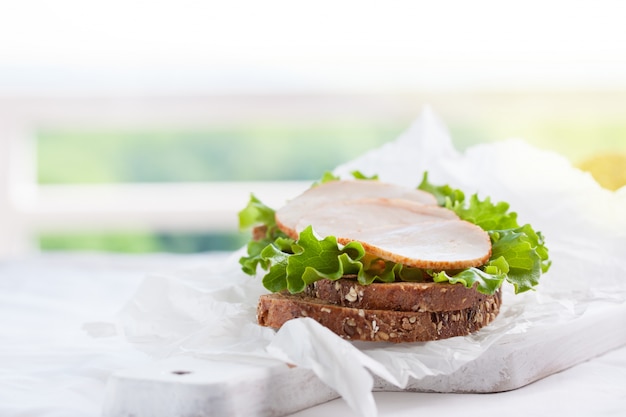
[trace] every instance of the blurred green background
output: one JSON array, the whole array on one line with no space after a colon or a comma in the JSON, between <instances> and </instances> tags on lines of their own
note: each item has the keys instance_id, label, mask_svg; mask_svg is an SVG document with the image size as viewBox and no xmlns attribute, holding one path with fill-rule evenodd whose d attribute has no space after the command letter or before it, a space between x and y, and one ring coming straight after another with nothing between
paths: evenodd
<instances>
[{"instance_id":1,"label":"blurred green background","mask_svg":"<svg viewBox=\"0 0 626 417\"><path fill-rule=\"evenodd\" d=\"M364 120L332 121L301 123L257 122L217 125L191 130L127 130L121 129L77 130L42 129L37 134L37 160L38 180L40 184L90 184L128 182L168 182L280 180L315 180L324 172L398 137L412 120ZM474 144L517 137L539 147L556 151L568 157L573 164L580 165L594 156L610 153L626 154L626 119L619 109L581 112L579 108L575 111L546 111L550 106L539 99L534 102L547 107L543 109L528 105L521 112L518 107L507 110L492 103L480 112L458 112L454 108L443 115L456 147L462 150ZM217 250L233 250L245 244L247 236L240 233L159 233L143 231L94 231L78 233L45 233L38 236L41 250L87 250L137 253L154 252L190 253Z\"/></svg>"},{"instance_id":2,"label":"blurred green background","mask_svg":"<svg viewBox=\"0 0 626 417\"><path fill-rule=\"evenodd\" d=\"M40 184L94 184L128 182L175 182L292 180L316 180L326 171L398 136L406 126L354 124L306 125L251 124L243 126L223 126L191 131L122 131L118 130L80 131L41 130L37 142L38 180ZM39 247L43 250L81 250L138 253L156 252L189 253L238 249L245 244L249 237L247 233L169 233L133 231L107 232L94 231L75 233L44 233L39 236Z\"/></svg>"}]
</instances>

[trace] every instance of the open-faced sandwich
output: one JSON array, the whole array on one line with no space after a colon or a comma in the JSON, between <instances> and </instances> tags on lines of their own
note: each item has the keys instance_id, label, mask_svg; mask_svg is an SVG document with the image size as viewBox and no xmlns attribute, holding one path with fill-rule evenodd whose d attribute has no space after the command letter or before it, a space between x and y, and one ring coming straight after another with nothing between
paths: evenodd
<instances>
[{"instance_id":1,"label":"open-faced sandwich","mask_svg":"<svg viewBox=\"0 0 626 417\"><path fill-rule=\"evenodd\" d=\"M253 227L252 239L248 245L248 254L240 260L244 272L254 275L259 267L264 270L263 284L271 293L260 297L257 318L260 325L279 328L288 320L300 317L312 318L342 337L349 340L403 342L428 341L469 334L492 322L499 312L502 299L501 284L506 281L513 285L516 293L532 289L551 265L542 235L529 225L520 226L507 203L492 203L489 198L480 201L476 194L467 200L462 192L449 187L432 185L425 174L420 185L413 189L383 182L354 173L355 179L343 180L329 175L276 211L266 206L253 196L239 216L241 228Z\"/></svg>"}]
</instances>

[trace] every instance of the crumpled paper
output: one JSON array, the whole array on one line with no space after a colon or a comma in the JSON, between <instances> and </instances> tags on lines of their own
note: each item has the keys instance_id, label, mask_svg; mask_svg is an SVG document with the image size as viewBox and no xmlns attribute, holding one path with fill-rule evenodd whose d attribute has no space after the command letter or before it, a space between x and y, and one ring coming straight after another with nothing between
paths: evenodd
<instances>
[{"instance_id":1,"label":"crumpled paper","mask_svg":"<svg viewBox=\"0 0 626 417\"><path fill-rule=\"evenodd\" d=\"M338 392L358 414L374 417L377 413L372 393L374 375L401 389L412 381L435 375L448 375L484 354L493 344L524 333L539 323L567 323L582 315L594 303L626 304L626 186L614 193L603 189L589 175L575 168L562 156L535 148L518 139L478 145L463 152L456 151L445 127L428 108L416 122L399 138L336 169L334 173L346 177L355 169L369 175L378 174L381 180L414 187L420 182L424 171L428 171L431 183L445 184L498 201L507 201L518 214L519 223L530 223L545 235L553 263L551 270L543 276L538 291L516 295L506 286L501 313L493 323L473 335L432 342L400 344L350 342L343 340L311 319L299 319L288 322L277 332L257 325L255 316L258 297L265 292L260 277L249 277L240 271L238 260L244 249L232 253L223 261L191 270L147 277L120 317L120 325L129 342L157 358L183 354L209 358L260 357L286 361L311 370L323 381Z\"/></svg>"}]
</instances>

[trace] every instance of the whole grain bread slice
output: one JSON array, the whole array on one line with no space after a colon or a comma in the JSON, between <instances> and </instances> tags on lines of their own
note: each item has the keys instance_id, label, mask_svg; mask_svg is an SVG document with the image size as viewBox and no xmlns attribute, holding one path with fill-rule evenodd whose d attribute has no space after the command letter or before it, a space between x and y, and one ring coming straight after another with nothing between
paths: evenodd
<instances>
[{"instance_id":1,"label":"whole grain bread slice","mask_svg":"<svg viewBox=\"0 0 626 417\"><path fill-rule=\"evenodd\" d=\"M362 341L411 342L419 342L443 339L473 333L494 320L499 312L502 298L500 290L493 295L485 296L473 306L457 310L436 312L420 311L400 311L358 308L341 306L303 295L294 295L281 293L267 294L260 297L257 312L257 320L260 325L279 329L286 321L296 318L303 317L312 318L341 337L349 340Z\"/></svg>"},{"instance_id":2,"label":"whole grain bread slice","mask_svg":"<svg viewBox=\"0 0 626 417\"><path fill-rule=\"evenodd\" d=\"M461 284L425 282L408 282L374 283L367 285L361 285L355 279L343 278L335 281L323 279L308 285L305 291L308 296L326 301L333 304L357 308L422 312L420 311L435 312L460 310L473 307L487 296L472 288L468 288Z\"/></svg>"}]
</instances>

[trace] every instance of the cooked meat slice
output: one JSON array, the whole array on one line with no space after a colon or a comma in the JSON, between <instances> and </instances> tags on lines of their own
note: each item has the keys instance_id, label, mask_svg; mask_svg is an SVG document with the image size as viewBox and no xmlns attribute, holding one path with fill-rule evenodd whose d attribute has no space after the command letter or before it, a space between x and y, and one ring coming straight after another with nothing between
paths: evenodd
<instances>
[{"instance_id":1,"label":"cooked meat slice","mask_svg":"<svg viewBox=\"0 0 626 417\"><path fill-rule=\"evenodd\" d=\"M335 236L340 243L344 244L356 240L362 244L367 253L398 263L415 267L441 270L474 267L483 265L491 256L491 242L488 234L478 226L459 219L455 213L450 210L436 206L428 206L400 200L374 200L370 199L349 201L341 203L319 205L313 211L304 211L294 229L284 226L277 214L277 223L284 232L293 237L297 237L300 232L310 225L319 237Z\"/></svg>"},{"instance_id":2,"label":"cooked meat slice","mask_svg":"<svg viewBox=\"0 0 626 417\"><path fill-rule=\"evenodd\" d=\"M298 222L302 214L314 210L317 206L329 203L338 203L343 201L375 198L386 199L400 199L433 206L437 205L436 198L430 193L415 189L373 180L339 180L327 182L311 188L288 202L285 206L277 211L276 218L285 228L293 230Z\"/></svg>"},{"instance_id":3,"label":"cooked meat slice","mask_svg":"<svg viewBox=\"0 0 626 417\"><path fill-rule=\"evenodd\" d=\"M344 244L354 240L361 243L367 253L401 264L419 268L440 270L459 269L484 265L491 256L491 242L488 234L479 227L471 223L460 220L448 220L436 222L427 222L401 227L391 227L375 230L343 235L337 240Z\"/></svg>"},{"instance_id":4,"label":"cooked meat slice","mask_svg":"<svg viewBox=\"0 0 626 417\"><path fill-rule=\"evenodd\" d=\"M326 228L336 230L343 228L347 230L371 230L380 227L411 225L416 223L429 222L445 219L459 219L453 211L437 206L425 205L418 202L400 199L369 198L332 202L320 204L311 209L301 210L298 215L285 208L279 210L276 214L276 220L278 227L291 237L296 238L308 225L313 225L317 233L325 236L332 234L322 231ZM298 221L289 223L298 216ZM292 210L300 210L296 206Z\"/></svg>"}]
</instances>

